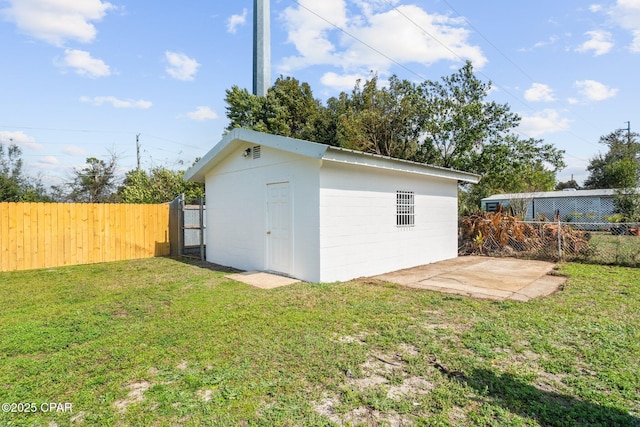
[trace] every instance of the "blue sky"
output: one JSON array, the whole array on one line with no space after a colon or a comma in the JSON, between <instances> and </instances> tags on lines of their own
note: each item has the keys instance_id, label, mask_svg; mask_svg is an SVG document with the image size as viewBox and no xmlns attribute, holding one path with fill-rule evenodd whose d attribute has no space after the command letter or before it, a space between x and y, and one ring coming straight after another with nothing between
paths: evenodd
<instances>
[{"instance_id":1,"label":"blue sky","mask_svg":"<svg viewBox=\"0 0 640 427\"><path fill-rule=\"evenodd\" d=\"M219 141L226 125L224 91L234 85L252 89L252 1L193 0L152 2L139 0L0 0L0 142L19 144L29 174L41 176L46 185L68 179L73 168L82 167L87 157L107 158L110 152L117 153L122 174L136 166L136 138L139 134L142 168L159 166L184 170ZM559 179L584 181L588 160L604 148L597 143L600 136L631 124L632 131L640 130L640 0L610 0L591 3L577 0L522 2L499 0L476 2L458 0L271 0L272 40L272 79L282 74L310 83L316 97L323 100L352 88L357 78L367 79L374 70L382 80L393 74L408 80L436 79L454 72L470 59L480 79L494 83L490 99L508 103L523 119L518 131L522 136L540 138L565 150L568 167L559 174Z\"/></svg>"}]
</instances>

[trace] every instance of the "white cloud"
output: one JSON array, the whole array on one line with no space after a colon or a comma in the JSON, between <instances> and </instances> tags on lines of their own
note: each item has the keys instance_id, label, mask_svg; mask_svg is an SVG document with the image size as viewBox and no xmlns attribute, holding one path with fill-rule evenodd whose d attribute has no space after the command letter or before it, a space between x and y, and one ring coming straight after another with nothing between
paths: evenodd
<instances>
[{"instance_id":1,"label":"white cloud","mask_svg":"<svg viewBox=\"0 0 640 427\"><path fill-rule=\"evenodd\" d=\"M547 85L539 83L533 83L532 87L525 91L524 97L528 101L535 102L539 101L546 102L552 102L556 100L553 89Z\"/></svg>"},{"instance_id":2,"label":"white cloud","mask_svg":"<svg viewBox=\"0 0 640 427\"><path fill-rule=\"evenodd\" d=\"M594 4L589 6L589 10L594 13L600 12L603 8L603 6L599 4Z\"/></svg>"},{"instance_id":3,"label":"white cloud","mask_svg":"<svg viewBox=\"0 0 640 427\"><path fill-rule=\"evenodd\" d=\"M347 74L339 75L333 72L327 72L322 76L320 80L323 85L330 87L336 90L343 91L348 91L354 88L356 83L359 79L363 81L367 79L367 77L362 75L356 74Z\"/></svg>"},{"instance_id":4,"label":"white cloud","mask_svg":"<svg viewBox=\"0 0 640 427\"><path fill-rule=\"evenodd\" d=\"M353 0L353 2L359 6L365 16L369 16L373 15L376 11L383 11L389 8L389 6L396 6L399 2L399 0Z\"/></svg>"},{"instance_id":5,"label":"white cloud","mask_svg":"<svg viewBox=\"0 0 640 427\"><path fill-rule=\"evenodd\" d=\"M610 32L598 30L585 32L585 34L589 39L575 50L581 52L586 52L593 51L594 56L598 56L603 55L611 51L614 46L612 39L612 35Z\"/></svg>"},{"instance_id":6,"label":"white cloud","mask_svg":"<svg viewBox=\"0 0 640 427\"><path fill-rule=\"evenodd\" d=\"M10 6L0 11L5 18L14 23L23 32L33 37L61 47L68 40L86 43L93 41L96 35L97 31L92 22L99 22L109 10L115 8L112 4L99 0L8 0Z\"/></svg>"},{"instance_id":7,"label":"white cloud","mask_svg":"<svg viewBox=\"0 0 640 427\"><path fill-rule=\"evenodd\" d=\"M537 137L541 135L551 133L563 131L569 129L570 123L568 119L560 117L560 115L556 110L550 109L546 109L531 116L523 116L518 129L521 133L529 137Z\"/></svg>"},{"instance_id":8,"label":"white cloud","mask_svg":"<svg viewBox=\"0 0 640 427\"><path fill-rule=\"evenodd\" d=\"M218 119L218 114L209 107L205 106L198 106L195 111L187 113L187 117L190 119L199 121L210 120L214 120Z\"/></svg>"},{"instance_id":9,"label":"white cloud","mask_svg":"<svg viewBox=\"0 0 640 427\"><path fill-rule=\"evenodd\" d=\"M195 75L200 65L195 59L189 58L186 54L167 51L165 53L165 59L169 64L166 68L166 72L175 79L185 81L194 80Z\"/></svg>"},{"instance_id":10,"label":"white cloud","mask_svg":"<svg viewBox=\"0 0 640 427\"><path fill-rule=\"evenodd\" d=\"M307 66L319 64L326 64L339 65L339 59L336 54L336 48L329 38L329 32L336 29L330 23L323 20L319 16L331 16L331 21L339 27L344 28L347 22L347 15L346 6L343 0L328 0L315 4L304 0L301 5L309 4L311 8L318 16L301 7L288 7L282 14L288 34L288 42L293 44L298 52L297 56L285 58L282 65L283 69L288 70L303 68Z\"/></svg>"},{"instance_id":11,"label":"white cloud","mask_svg":"<svg viewBox=\"0 0 640 427\"><path fill-rule=\"evenodd\" d=\"M467 59L472 60L476 68L481 68L487 61L480 48L468 43L469 32L464 26L464 19L429 13L415 5L401 5L393 8L385 1L368 2L357 1L358 10L348 10L345 0L328 0L321 2L302 0L299 7L288 7L282 14L288 34L288 42L295 46L298 55L285 58L281 65L282 72L286 73L294 70L316 65L331 65L342 68L345 73L367 73L372 70L384 75L397 62L402 64L415 63L428 65L441 61L460 62ZM339 27L353 36L349 36L334 27ZM319 17L330 19L330 23Z\"/></svg>"},{"instance_id":12,"label":"white cloud","mask_svg":"<svg viewBox=\"0 0 640 427\"><path fill-rule=\"evenodd\" d=\"M546 40L536 42L532 47L526 48L519 48L518 51L523 52L531 51L535 49L539 49L544 47L549 46L556 44L559 40L560 39L558 36L554 35L555 36L551 36Z\"/></svg>"},{"instance_id":13,"label":"white cloud","mask_svg":"<svg viewBox=\"0 0 640 427\"><path fill-rule=\"evenodd\" d=\"M636 30L632 32L634 39L629 47L629 50L634 53L640 53L640 30Z\"/></svg>"},{"instance_id":14,"label":"white cloud","mask_svg":"<svg viewBox=\"0 0 640 427\"><path fill-rule=\"evenodd\" d=\"M38 161L38 163L46 165L56 165L60 163L57 157L49 155L50 156L45 156Z\"/></svg>"},{"instance_id":15,"label":"white cloud","mask_svg":"<svg viewBox=\"0 0 640 427\"><path fill-rule=\"evenodd\" d=\"M82 147L81 147L74 145L65 145L63 149L63 153L74 156L83 156L87 154L87 150Z\"/></svg>"},{"instance_id":16,"label":"white cloud","mask_svg":"<svg viewBox=\"0 0 640 427\"><path fill-rule=\"evenodd\" d=\"M76 74L93 78L104 77L111 75L110 67L100 59L93 58L89 52L81 50L71 49L65 49L63 61L57 61L58 66L73 68Z\"/></svg>"},{"instance_id":17,"label":"white cloud","mask_svg":"<svg viewBox=\"0 0 640 427\"><path fill-rule=\"evenodd\" d=\"M580 94L584 96L588 101L602 101L614 97L617 93L619 89L610 88L603 84L594 80L584 80L580 81L576 81L575 85L578 89Z\"/></svg>"},{"instance_id":18,"label":"white cloud","mask_svg":"<svg viewBox=\"0 0 640 427\"><path fill-rule=\"evenodd\" d=\"M0 141L5 147L9 145L14 144L22 148L27 148L35 150L40 150L44 147L40 144L36 143L36 139L28 135L21 131L0 131Z\"/></svg>"},{"instance_id":19,"label":"white cloud","mask_svg":"<svg viewBox=\"0 0 640 427\"><path fill-rule=\"evenodd\" d=\"M84 103L88 103L96 106L100 106L104 104L111 104L115 108L128 108L147 109L152 106L152 102L149 101L128 99L122 100L112 96L99 96L91 98L84 96L80 98L80 101Z\"/></svg>"},{"instance_id":20,"label":"white cloud","mask_svg":"<svg viewBox=\"0 0 640 427\"><path fill-rule=\"evenodd\" d=\"M610 9L610 15L619 26L624 29L630 31L633 39L629 47L630 52L640 53L640 0L617 0L616 5Z\"/></svg>"},{"instance_id":21,"label":"white cloud","mask_svg":"<svg viewBox=\"0 0 640 427\"><path fill-rule=\"evenodd\" d=\"M538 42L534 44L534 48L539 48L547 46L553 45L558 42L559 38L558 36L550 36L547 40Z\"/></svg>"},{"instance_id":22,"label":"white cloud","mask_svg":"<svg viewBox=\"0 0 640 427\"><path fill-rule=\"evenodd\" d=\"M236 33L238 27L246 25L246 20L248 11L245 7L241 15L232 15L227 21L227 32L234 34Z\"/></svg>"}]
</instances>

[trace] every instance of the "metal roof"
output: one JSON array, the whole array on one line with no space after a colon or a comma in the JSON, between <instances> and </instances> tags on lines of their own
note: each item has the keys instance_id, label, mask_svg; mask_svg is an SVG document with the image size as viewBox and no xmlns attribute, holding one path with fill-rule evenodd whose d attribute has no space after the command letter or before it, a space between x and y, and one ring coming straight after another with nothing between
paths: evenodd
<instances>
[{"instance_id":1,"label":"metal roof","mask_svg":"<svg viewBox=\"0 0 640 427\"><path fill-rule=\"evenodd\" d=\"M610 197L615 195L615 189L596 189L594 190L557 191L541 192L515 193L507 194L498 194L482 199L482 201L493 201L517 199L528 199L551 198L591 197Z\"/></svg>"},{"instance_id":2,"label":"metal roof","mask_svg":"<svg viewBox=\"0 0 640 427\"><path fill-rule=\"evenodd\" d=\"M297 139L258 132L240 128L231 131L201 159L185 173L185 181L204 182L206 173L214 167L235 150L238 144L247 142L309 157L335 162L413 173L472 183L476 183L481 179L479 175L447 168L378 155Z\"/></svg>"}]
</instances>

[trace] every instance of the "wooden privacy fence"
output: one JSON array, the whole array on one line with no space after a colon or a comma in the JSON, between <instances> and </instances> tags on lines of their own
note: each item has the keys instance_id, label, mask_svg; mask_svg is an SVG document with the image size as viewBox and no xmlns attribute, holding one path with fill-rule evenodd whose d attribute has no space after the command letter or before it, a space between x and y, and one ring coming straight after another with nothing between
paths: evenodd
<instances>
[{"instance_id":1,"label":"wooden privacy fence","mask_svg":"<svg viewBox=\"0 0 640 427\"><path fill-rule=\"evenodd\" d=\"M0 203L0 271L11 271L95 263L170 255L169 235L169 205L102 204L80 203L8 203Z\"/></svg>"}]
</instances>

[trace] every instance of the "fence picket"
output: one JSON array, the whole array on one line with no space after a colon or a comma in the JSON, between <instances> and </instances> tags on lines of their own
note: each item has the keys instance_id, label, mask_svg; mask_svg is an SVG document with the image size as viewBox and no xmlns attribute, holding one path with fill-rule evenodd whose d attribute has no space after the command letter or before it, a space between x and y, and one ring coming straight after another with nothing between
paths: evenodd
<instances>
[{"instance_id":1,"label":"fence picket","mask_svg":"<svg viewBox=\"0 0 640 427\"><path fill-rule=\"evenodd\" d=\"M44 239L45 235L44 230L44 204L37 203L35 207L36 213L36 221L35 225L36 229L38 251L37 254L37 259L35 263L36 266L44 265L45 257L45 248Z\"/></svg>"},{"instance_id":2,"label":"fence picket","mask_svg":"<svg viewBox=\"0 0 640 427\"><path fill-rule=\"evenodd\" d=\"M2 209L0 212L0 270L4 270L9 268L9 214L8 209Z\"/></svg>"},{"instance_id":3,"label":"fence picket","mask_svg":"<svg viewBox=\"0 0 640 427\"><path fill-rule=\"evenodd\" d=\"M24 204L14 204L16 214L15 217L14 227L15 231L16 260L16 269L25 269L24 252Z\"/></svg>"}]
</instances>

